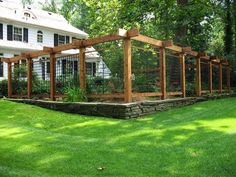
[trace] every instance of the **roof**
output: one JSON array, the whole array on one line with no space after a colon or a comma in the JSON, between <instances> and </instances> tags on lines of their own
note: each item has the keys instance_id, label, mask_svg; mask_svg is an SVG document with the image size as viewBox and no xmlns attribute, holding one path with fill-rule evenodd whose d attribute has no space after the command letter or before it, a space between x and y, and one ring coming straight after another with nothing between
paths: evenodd
<instances>
[{"instance_id":1,"label":"roof","mask_svg":"<svg viewBox=\"0 0 236 177\"><path fill-rule=\"evenodd\" d=\"M61 15L46 11L32 8L33 7L28 7L24 8L18 4L15 4L8 0L1 0L0 3L0 18L1 20L14 21L31 25L36 26L52 29L63 32L73 34L75 37L80 38L87 38L88 34L76 28L70 24L68 22L65 18Z\"/></svg>"}]
</instances>

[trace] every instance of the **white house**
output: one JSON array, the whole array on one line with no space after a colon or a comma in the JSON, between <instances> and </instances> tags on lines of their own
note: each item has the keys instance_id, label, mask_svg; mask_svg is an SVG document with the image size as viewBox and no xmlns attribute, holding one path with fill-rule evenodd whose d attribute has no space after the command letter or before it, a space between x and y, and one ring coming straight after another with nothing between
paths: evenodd
<instances>
[{"instance_id":1,"label":"white house","mask_svg":"<svg viewBox=\"0 0 236 177\"><path fill-rule=\"evenodd\" d=\"M24 8L7 0L0 0L0 56L7 58L19 55L23 52L27 52L41 50L43 49L43 46L52 47L72 42L73 38L80 39L85 39L89 36L86 33L72 26L63 16L53 13L28 7ZM110 71L105 64L102 59L98 52L96 52L92 47L86 50L95 51L86 53L86 60L87 74L94 76L101 76L102 72L104 77L109 77ZM47 79L49 77L49 73L47 71L47 57L41 57L35 60L42 61L37 64L39 66L33 66L34 68L37 67L41 68L41 71L37 71L39 76L43 79ZM0 63L0 80L7 79L7 63ZM69 55L74 54L78 54L80 50L70 50L62 52L61 56ZM63 64L63 56L60 61L57 61L57 66L55 67L60 67L61 71L65 65L65 61ZM75 61L73 65L77 64L76 68L75 66L72 68L78 70L79 66L76 58L72 61Z\"/></svg>"}]
</instances>

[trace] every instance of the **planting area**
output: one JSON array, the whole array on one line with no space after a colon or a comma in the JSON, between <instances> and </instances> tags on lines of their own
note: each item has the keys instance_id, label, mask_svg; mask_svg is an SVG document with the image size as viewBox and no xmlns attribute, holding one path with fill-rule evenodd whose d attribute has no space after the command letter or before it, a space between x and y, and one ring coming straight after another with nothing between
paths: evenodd
<instances>
[{"instance_id":1,"label":"planting area","mask_svg":"<svg viewBox=\"0 0 236 177\"><path fill-rule=\"evenodd\" d=\"M45 109L34 106L0 100L0 176L51 176L70 176L133 177L152 177L156 176L167 177L171 176L200 177L236 177L236 98L228 98L219 100L203 102L182 108L175 109L145 117L141 119L122 120L84 116L63 113Z\"/></svg>"}]
</instances>

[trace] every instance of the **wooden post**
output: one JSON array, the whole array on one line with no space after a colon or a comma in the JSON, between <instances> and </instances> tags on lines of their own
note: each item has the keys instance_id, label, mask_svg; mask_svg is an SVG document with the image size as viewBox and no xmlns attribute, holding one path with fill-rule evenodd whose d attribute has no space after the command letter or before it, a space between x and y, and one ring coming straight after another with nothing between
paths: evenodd
<instances>
[{"instance_id":1,"label":"wooden post","mask_svg":"<svg viewBox=\"0 0 236 177\"><path fill-rule=\"evenodd\" d=\"M231 80L230 75L231 70L230 65L227 65L227 89L229 93L231 89L230 86L230 78Z\"/></svg>"},{"instance_id":2,"label":"wooden post","mask_svg":"<svg viewBox=\"0 0 236 177\"><path fill-rule=\"evenodd\" d=\"M185 77L186 79L185 72L185 56L182 52L179 56L180 68L181 72L180 76L181 74L181 84L182 96L183 98L186 97L186 81Z\"/></svg>"},{"instance_id":3,"label":"wooden post","mask_svg":"<svg viewBox=\"0 0 236 177\"><path fill-rule=\"evenodd\" d=\"M197 96L201 96L201 59L199 56L196 61L196 92Z\"/></svg>"},{"instance_id":4,"label":"wooden post","mask_svg":"<svg viewBox=\"0 0 236 177\"><path fill-rule=\"evenodd\" d=\"M32 90L32 67L33 61L32 63L32 58L28 58L27 61L27 90L28 98L30 99L31 98Z\"/></svg>"},{"instance_id":5,"label":"wooden post","mask_svg":"<svg viewBox=\"0 0 236 177\"><path fill-rule=\"evenodd\" d=\"M132 81L131 74L132 76L131 66L132 62L131 61L131 42L130 38L126 38L125 40L124 38L124 100L127 104L128 103L132 102Z\"/></svg>"},{"instance_id":6,"label":"wooden post","mask_svg":"<svg viewBox=\"0 0 236 177\"><path fill-rule=\"evenodd\" d=\"M8 62L8 96L9 98L12 97L12 63L10 62Z\"/></svg>"},{"instance_id":7,"label":"wooden post","mask_svg":"<svg viewBox=\"0 0 236 177\"><path fill-rule=\"evenodd\" d=\"M162 95L161 98L163 100L167 98L166 85L166 59L165 48L160 48L160 75L161 91Z\"/></svg>"},{"instance_id":8,"label":"wooden post","mask_svg":"<svg viewBox=\"0 0 236 177\"><path fill-rule=\"evenodd\" d=\"M80 89L84 90L85 92L86 88L86 70L85 55L85 48L80 48L80 55L79 53L80 61L80 70L79 68L80 76L79 74L80 78Z\"/></svg>"},{"instance_id":9,"label":"wooden post","mask_svg":"<svg viewBox=\"0 0 236 177\"><path fill-rule=\"evenodd\" d=\"M222 63L220 63L219 66L219 93L222 93L222 83L223 85L222 78Z\"/></svg>"},{"instance_id":10,"label":"wooden post","mask_svg":"<svg viewBox=\"0 0 236 177\"><path fill-rule=\"evenodd\" d=\"M209 64L209 89L210 93L213 93L213 85L212 72L212 62L210 59Z\"/></svg>"},{"instance_id":11,"label":"wooden post","mask_svg":"<svg viewBox=\"0 0 236 177\"><path fill-rule=\"evenodd\" d=\"M55 96L56 84L55 82L56 78L55 80L56 75L55 70L56 62L55 53L51 53L50 56L50 97L52 101L55 101Z\"/></svg>"}]
</instances>

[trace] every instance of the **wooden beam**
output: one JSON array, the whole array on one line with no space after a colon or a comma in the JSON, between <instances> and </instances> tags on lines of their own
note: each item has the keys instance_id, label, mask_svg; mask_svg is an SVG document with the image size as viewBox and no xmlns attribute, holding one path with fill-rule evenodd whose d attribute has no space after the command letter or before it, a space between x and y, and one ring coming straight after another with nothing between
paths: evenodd
<instances>
[{"instance_id":1,"label":"wooden beam","mask_svg":"<svg viewBox=\"0 0 236 177\"><path fill-rule=\"evenodd\" d=\"M210 93L213 93L213 80L212 67L212 62L210 59L209 64L209 89Z\"/></svg>"},{"instance_id":2,"label":"wooden beam","mask_svg":"<svg viewBox=\"0 0 236 177\"><path fill-rule=\"evenodd\" d=\"M142 93L132 93L132 97L153 97L158 96L158 97L162 95L160 92L146 92Z\"/></svg>"},{"instance_id":3,"label":"wooden beam","mask_svg":"<svg viewBox=\"0 0 236 177\"><path fill-rule=\"evenodd\" d=\"M55 83L56 81L56 70L55 72L56 66L56 62L55 53L51 53L50 56L50 99L53 101L55 101L56 83Z\"/></svg>"},{"instance_id":4,"label":"wooden beam","mask_svg":"<svg viewBox=\"0 0 236 177\"><path fill-rule=\"evenodd\" d=\"M80 48L80 54L79 52L80 62L80 68L79 72L80 70L80 76L79 74L80 78L80 89L83 89L81 90L86 91L86 69L85 56L85 52L86 48Z\"/></svg>"},{"instance_id":5,"label":"wooden beam","mask_svg":"<svg viewBox=\"0 0 236 177\"><path fill-rule=\"evenodd\" d=\"M82 41L84 40L75 40L73 43L69 44L65 44L57 46L53 48L53 53L57 53L68 50L73 49L80 48L82 45Z\"/></svg>"},{"instance_id":6,"label":"wooden beam","mask_svg":"<svg viewBox=\"0 0 236 177\"><path fill-rule=\"evenodd\" d=\"M9 58L2 57L1 59L0 57L0 61L3 62L9 62L10 61Z\"/></svg>"},{"instance_id":7,"label":"wooden beam","mask_svg":"<svg viewBox=\"0 0 236 177\"><path fill-rule=\"evenodd\" d=\"M32 74L32 68L33 70L32 65L33 65L32 58L28 58L27 61L27 93L29 100L31 98L32 90L32 79L33 81Z\"/></svg>"},{"instance_id":8,"label":"wooden beam","mask_svg":"<svg viewBox=\"0 0 236 177\"><path fill-rule=\"evenodd\" d=\"M204 52L199 52L198 54L198 58L199 56L200 58L208 61L209 59L210 61L210 56L206 55L208 54Z\"/></svg>"},{"instance_id":9,"label":"wooden beam","mask_svg":"<svg viewBox=\"0 0 236 177\"><path fill-rule=\"evenodd\" d=\"M231 89L230 86L230 84L231 80L230 82L231 76L230 75L231 69L229 65L227 67L227 89L229 93Z\"/></svg>"},{"instance_id":10,"label":"wooden beam","mask_svg":"<svg viewBox=\"0 0 236 177\"><path fill-rule=\"evenodd\" d=\"M178 96L182 95L182 92L167 92L167 95L170 96Z\"/></svg>"},{"instance_id":11,"label":"wooden beam","mask_svg":"<svg viewBox=\"0 0 236 177\"><path fill-rule=\"evenodd\" d=\"M197 96L201 96L201 59L199 56L196 61L196 92Z\"/></svg>"},{"instance_id":12,"label":"wooden beam","mask_svg":"<svg viewBox=\"0 0 236 177\"><path fill-rule=\"evenodd\" d=\"M8 62L8 96L9 98L12 97L12 63L10 62Z\"/></svg>"},{"instance_id":13,"label":"wooden beam","mask_svg":"<svg viewBox=\"0 0 236 177\"><path fill-rule=\"evenodd\" d=\"M173 41L163 41L159 40L143 35L141 35L141 34L137 36L132 38L134 40L146 43L152 45L156 47L164 47L171 46L173 45Z\"/></svg>"},{"instance_id":14,"label":"wooden beam","mask_svg":"<svg viewBox=\"0 0 236 177\"><path fill-rule=\"evenodd\" d=\"M161 99L163 100L167 98L166 85L166 59L165 48L160 48L160 55L159 53L160 57L160 75L161 91L162 94Z\"/></svg>"},{"instance_id":15,"label":"wooden beam","mask_svg":"<svg viewBox=\"0 0 236 177\"><path fill-rule=\"evenodd\" d=\"M181 74L180 74L181 76L181 80L180 78L181 82L181 86L182 96L183 98L186 97L186 86L185 71L185 55L182 53L180 53L179 56L180 70Z\"/></svg>"},{"instance_id":16,"label":"wooden beam","mask_svg":"<svg viewBox=\"0 0 236 177\"><path fill-rule=\"evenodd\" d=\"M184 53L186 53L186 54L191 56L196 57L198 56L198 52L194 51L189 51Z\"/></svg>"},{"instance_id":17,"label":"wooden beam","mask_svg":"<svg viewBox=\"0 0 236 177\"><path fill-rule=\"evenodd\" d=\"M183 48L179 46L175 45L173 45L165 48L172 50L176 52L183 52Z\"/></svg>"},{"instance_id":18,"label":"wooden beam","mask_svg":"<svg viewBox=\"0 0 236 177\"><path fill-rule=\"evenodd\" d=\"M222 77L223 79L222 70L222 63L220 63L219 66L219 93L222 93L223 87L223 82Z\"/></svg>"},{"instance_id":19,"label":"wooden beam","mask_svg":"<svg viewBox=\"0 0 236 177\"><path fill-rule=\"evenodd\" d=\"M48 54L53 53L53 47L48 47L44 46L43 49L44 52L47 52L50 53Z\"/></svg>"},{"instance_id":20,"label":"wooden beam","mask_svg":"<svg viewBox=\"0 0 236 177\"><path fill-rule=\"evenodd\" d=\"M192 50L192 48L190 47L182 47L182 53L191 52Z\"/></svg>"},{"instance_id":21,"label":"wooden beam","mask_svg":"<svg viewBox=\"0 0 236 177\"><path fill-rule=\"evenodd\" d=\"M128 36L128 38L135 37L139 35L139 30L137 29L126 30L124 29L118 29L118 31L117 35L123 37L127 38Z\"/></svg>"},{"instance_id":22,"label":"wooden beam","mask_svg":"<svg viewBox=\"0 0 236 177\"><path fill-rule=\"evenodd\" d=\"M50 55L50 52L41 50L42 51L33 52L29 53L30 58L33 58L31 59L36 58L37 58L41 56L48 55Z\"/></svg>"},{"instance_id":23,"label":"wooden beam","mask_svg":"<svg viewBox=\"0 0 236 177\"><path fill-rule=\"evenodd\" d=\"M131 68L132 63L131 58L131 40L130 38L126 38L125 40L124 38L124 100L127 104L128 103L132 102L132 73Z\"/></svg>"}]
</instances>

